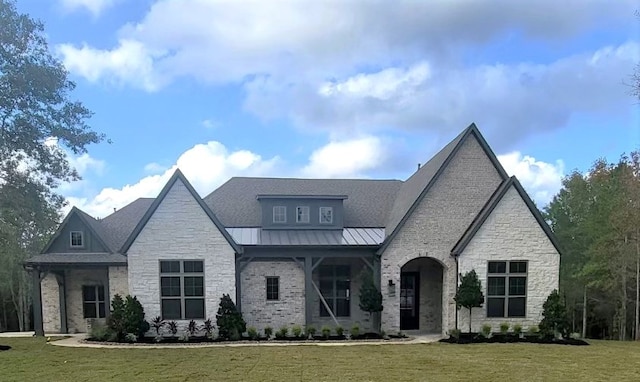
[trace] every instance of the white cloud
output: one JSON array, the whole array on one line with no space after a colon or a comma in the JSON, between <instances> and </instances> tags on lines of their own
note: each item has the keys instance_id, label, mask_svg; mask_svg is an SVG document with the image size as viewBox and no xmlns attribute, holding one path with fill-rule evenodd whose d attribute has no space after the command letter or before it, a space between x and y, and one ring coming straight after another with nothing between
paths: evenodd
<instances>
[{"instance_id":1,"label":"white cloud","mask_svg":"<svg viewBox=\"0 0 640 382\"><path fill-rule=\"evenodd\" d=\"M549 163L537 160L533 157L515 151L511 153L497 156L499 160L509 175L516 176L531 197L540 208L548 204L561 188L564 175L564 164L562 160L558 160L554 163Z\"/></svg>"},{"instance_id":2,"label":"white cloud","mask_svg":"<svg viewBox=\"0 0 640 382\"><path fill-rule=\"evenodd\" d=\"M167 170L167 167L155 162L152 162L145 165L144 170L147 173L151 174L155 174L163 172Z\"/></svg>"},{"instance_id":3,"label":"white cloud","mask_svg":"<svg viewBox=\"0 0 640 382\"><path fill-rule=\"evenodd\" d=\"M74 11L80 9L85 9L91 13L95 17L99 16L104 10L114 5L118 0L60 0L64 8L69 11Z\"/></svg>"},{"instance_id":4,"label":"white cloud","mask_svg":"<svg viewBox=\"0 0 640 382\"><path fill-rule=\"evenodd\" d=\"M66 212L74 205L93 216L98 217L103 217L113 212L114 208L118 209L141 197L155 197L178 167L181 170L199 193L204 196L232 176L258 176L272 173L281 160L277 157L265 160L260 155L244 150L229 152L220 142L212 141L205 144L199 144L184 152L170 168L165 168L162 173L146 176L134 184L128 184L120 188L106 188L102 190L94 197L82 197L76 196L66 197L69 202ZM145 166L145 170L159 170L158 164L152 163Z\"/></svg>"},{"instance_id":5,"label":"white cloud","mask_svg":"<svg viewBox=\"0 0 640 382\"><path fill-rule=\"evenodd\" d=\"M366 136L354 139L339 141L333 141L313 152L310 157L309 162L301 171L302 176L316 178L352 178L363 177L365 173L381 166L388 158L387 153L380 138L372 136Z\"/></svg>"}]
</instances>

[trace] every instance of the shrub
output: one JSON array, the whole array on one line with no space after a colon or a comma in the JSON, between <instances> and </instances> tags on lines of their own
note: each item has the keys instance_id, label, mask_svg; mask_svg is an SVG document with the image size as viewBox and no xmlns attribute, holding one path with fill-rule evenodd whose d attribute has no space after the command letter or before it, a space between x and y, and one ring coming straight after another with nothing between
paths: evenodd
<instances>
[{"instance_id":1,"label":"shrub","mask_svg":"<svg viewBox=\"0 0 640 382\"><path fill-rule=\"evenodd\" d=\"M108 326L114 333L117 341L123 341L126 334L125 311L125 302L119 294L116 294L113 298L111 304L111 311L107 321Z\"/></svg>"},{"instance_id":2,"label":"shrub","mask_svg":"<svg viewBox=\"0 0 640 382\"><path fill-rule=\"evenodd\" d=\"M281 339L286 338L289 330L287 326L282 326L276 333L276 338Z\"/></svg>"},{"instance_id":3,"label":"shrub","mask_svg":"<svg viewBox=\"0 0 640 382\"><path fill-rule=\"evenodd\" d=\"M557 290L554 290L548 297L543 306L543 318L539 325L539 328L542 335L548 337L555 337L558 333L564 338L568 338L570 327L565 305L562 301L561 297Z\"/></svg>"},{"instance_id":4,"label":"shrub","mask_svg":"<svg viewBox=\"0 0 640 382\"><path fill-rule=\"evenodd\" d=\"M188 342L189 340L189 334L188 330L186 330L180 335L179 340L179 341L184 342Z\"/></svg>"},{"instance_id":5,"label":"shrub","mask_svg":"<svg viewBox=\"0 0 640 382\"><path fill-rule=\"evenodd\" d=\"M211 319L208 319L203 322L202 329L204 331L207 338L211 338L213 334L214 326L212 323Z\"/></svg>"},{"instance_id":6,"label":"shrub","mask_svg":"<svg viewBox=\"0 0 640 382\"><path fill-rule=\"evenodd\" d=\"M112 341L116 340L116 335L111 329L104 325L94 324L91 329L89 333L89 340L104 342L107 341Z\"/></svg>"},{"instance_id":7,"label":"shrub","mask_svg":"<svg viewBox=\"0 0 640 382\"><path fill-rule=\"evenodd\" d=\"M330 327L325 325L321 329L322 336L326 339L330 337L331 333L331 329Z\"/></svg>"},{"instance_id":8,"label":"shrub","mask_svg":"<svg viewBox=\"0 0 640 382\"><path fill-rule=\"evenodd\" d=\"M292 328L292 335L296 338L298 338L302 337L302 327L299 325L294 325Z\"/></svg>"},{"instance_id":9,"label":"shrub","mask_svg":"<svg viewBox=\"0 0 640 382\"><path fill-rule=\"evenodd\" d=\"M314 337L316 333L316 329L314 326L310 325L305 328L305 333L308 338L310 337L312 338Z\"/></svg>"},{"instance_id":10,"label":"shrub","mask_svg":"<svg viewBox=\"0 0 640 382\"><path fill-rule=\"evenodd\" d=\"M187 330L187 331L191 337L195 336L198 332L199 330L195 320L191 320L188 325Z\"/></svg>"},{"instance_id":11,"label":"shrub","mask_svg":"<svg viewBox=\"0 0 640 382\"><path fill-rule=\"evenodd\" d=\"M173 337L174 335L174 338L178 331L178 326L176 321L169 321L167 325Z\"/></svg>"},{"instance_id":12,"label":"shrub","mask_svg":"<svg viewBox=\"0 0 640 382\"><path fill-rule=\"evenodd\" d=\"M161 329L166 325L166 323L160 316L156 316L155 318L151 320L151 328L152 326L155 330L157 336L161 335L160 334Z\"/></svg>"},{"instance_id":13,"label":"shrub","mask_svg":"<svg viewBox=\"0 0 640 382\"><path fill-rule=\"evenodd\" d=\"M375 312L376 313L383 311L383 297L381 292L375 285L373 278L372 272L364 269L361 275L361 285L359 291L359 306L362 311L370 313L369 314L371 318ZM376 331L380 331L378 319L374 324L379 327L374 328Z\"/></svg>"},{"instance_id":14,"label":"shrub","mask_svg":"<svg viewBox=\"0 0 640 382\"><path fill-rule=\"evenodd\" d=\"M242 333L246 332L246 324L242 317L241 313L237 309L234 303L228 294L223 294L223 297L221 298L218 311L216 315L216 322L219 333L219 337L229 340L230 339L240 339Z\"/></svg>"},{"instance_id":15,"label":"shrub","mask_svg":"<svg viewBox=\"0 0 640 382\"><path fill-rule=\"evenodd\" d=\"M462 307L469 309L469 333L471 330L472 308L477 307L482 307L484 300L484 296L482 292L480 280L479 280L475 270L471 270L462 276L454 299L458 310Z\"/></svg>"},{"instance_id":16,"label":"shrub","mask_svg":"<svg viewBox=\"0 0 640 382\"><path fill-rule=\"evenodd\" d=\"M481 335L485 338L489 338L492 328L490 324L483 324L481 328Z\"/></svg>"},{"instance_id":17,"label":"shrub","mask_svg":"<svg viewBox=\"0 0 640 382\"><path fill-rule=\"evenodd\" d=\"M570 338L573 339L581 339L581 333L575 332L574 332L570 334Z\"/></svg>"},{"instance_id":18,"label":"shrub","mask_svg":"<svg viewBox=\"0 0 640 382\"><path fill-rule=\"evenodd\" d=\"M518 336L520 336L522 332L522 325L518 324L515 324L513 327L514 334Z\"/></svg>"},{"instance_id":19,"label":"shrub","mask_svg":"<svg viewBox=\"0 0 640 382\"><path fill-rule=\"evenodd\" d=\"M254 327L249 327L247 330L248 335L251 340L256 340L258 337L258 332L256 328Z\"/></svg>"},{"instance_id":20,"label":"shrub","mask_svg":"<svg viewBox=\"0 0 640 382\"><path fill-rule=\"evenodd\" d=\"M500 333L503 334L507 334L509 330L511 324L504 322L500 324Z\"/></svg>"},{"instance_id":21,"label":"shrub","mask_svg":"<svg viewBox=\"0 0 640 382\"><path fill-rule=\"evenodd\" d=\"M454 328L449 330L449 335L454 338L459 338L460 336L461 331L460 329L456 329Z\"/></svg>"},{"instance_id":22,"label":"shrub","mask_svg":"<svg viewBox=\"0 0 640 382\"><path fill-rule=\"evenodd\" d=\"M351 328L350 331L350 333L351 337L355 337L359 336L360 332L360 328L358 324L356 323L354 323Z\"/></svg>"},{"instance_id":23,"label":"shrub","mask_svg":"<svg viewBox=\"0 0 640 382\"><path fill-rule=\"evenodd\" d=\"M537 335L539 333L539 329L538 326L533 325L528 327L527 333L531 335Z\"/></svg>"},{"instance_id":24,"label":"shrub","mask_svg":"<svg viewBox=\"0 0 640 382\"><path fill-rule=\"evenodd\" d=\"M132 343L137 342L139 336L133 333L127 333L125 336L125 341L129 343Z\"/></svg>"},{"instance_id":25,"label":"shrub","mask_svg":"<svg viewBox=\"0 0 640 382\"><path fill-rule=\"evenodd\" d=\"M266 326L263 331L264 331L265 337L268 339L272 337L273 333L273 328L269 326Z\"/></svg>"},{"instance_id":26,"label":"shrub","mask_svg":"<svg viewBox=\"0 0 640 382\"><path fill-rule=\"evenodd\" d=\"M335 327L335 331L338 336L342 337L344 333L344 330L342 326L339 325Z\"/></svg>"},{"instance_id":27,"label":"shrub","mask_svg":"<svg viewBox=\"0 0 640 382\"><path fill-rule=\"evenodd\" d=\"M116 335L117 341L126 341L126 336L129 332L140 338L150 329L149 323L144 320L145 315L144 310L137 298L129 295L123 300L121 296L117 294L112 298L112 310L108 320L108 326Z\"/></svg>"}]
</instances>

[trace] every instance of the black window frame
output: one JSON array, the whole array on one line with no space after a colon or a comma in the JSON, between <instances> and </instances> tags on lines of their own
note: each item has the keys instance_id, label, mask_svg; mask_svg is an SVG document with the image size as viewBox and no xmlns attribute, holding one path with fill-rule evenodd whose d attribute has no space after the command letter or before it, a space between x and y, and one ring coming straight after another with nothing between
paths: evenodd
<instances>
[{"instance_id":1,"label":"black window frame","mask_svg":"<svg viewBox=\"0 0 640 382\"><path fill-rule=\"evenodd\" d=\"M489 261L487 269L487 288L486 313L488 318L525 318L527 313L526 305L528 288L527 289L529 264L527 260L501 260L499 261Z\"/></svg>"},{"instance_id":2,"label":"black window frame","mask_svg":"<svg viewBox=\"0 0 640 382\"><path fill-rule=\"evenodd\" d=\"M82 285L83 318L87 319L96 318L105 318L107 310L105 290L104 285L96 284L90 285ZM92 299L87 299L86 297L90 289L95 297ZM91 312L93 314L87 314Z\"/></svg>"},{"instance_id":3,"label":"black window frame","mask_svg":"<svg viewBox=\"0 0 640 382\"><path fill-rule=\"evenodd\" d=\"M351 285L351 265L335 264L337 265L319 265L318 272L319 288L322 295L336 317L350 317L351 309L350 289ZM326 309L322 301L319 301L320 309L319 313L320 317L330 317L329 313ZM341 291L344 291L344 295L341 295Z\"/></svg>"},{"instance_id":4,"label":"black window frame","mask_svg":"<svg viewBox=\"0 0 640 382\"><path fill-rule=\"evenodd\" d=\"M268 276L265 278L266 296L266 301L279 301L279 276Z\"/></svg>"},{"instance_id":5,"label":"black window frame","mask_svg":"<svg viewBox=\"0 0 640 382\"><path fill-rule=\"evenodd\" d=\"M162 318L166 320L192 320L205 319L206 315L205 283L204 270L204 260L190 259L174 260L176 259L168 259L166 260L159 260L159 283L160 313ZM173 314L176 312L170 312L171 308L179 310L179 314Z\"/></svg>"}]
</instances>

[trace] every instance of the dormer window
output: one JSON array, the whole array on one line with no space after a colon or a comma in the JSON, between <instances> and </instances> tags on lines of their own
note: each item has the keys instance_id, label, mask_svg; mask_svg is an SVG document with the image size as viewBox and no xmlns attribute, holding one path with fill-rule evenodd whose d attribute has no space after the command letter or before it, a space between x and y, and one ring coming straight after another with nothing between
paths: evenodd
<instances>
[{"instance_id":1,"label":"dormer window","mask_svg":"<svg viewBox=\"0 0 640 382\"><path fill-rule=\"evenodd\" d=\"M273 209L273 223L286 223L286 206L274 206Z\"/></svg>"},{"instance_id":2,"label":"dormer window","mask_svg":"<svg viewBox=\"0 0 640 382\"><path fill-rule=\"evenodd\" d=\"M322 224L332 224L333 222L333 208L331 207L320 207L319 216L319 222Z\"/></svg>"},{"instance_id":3,"label":"dormer window","mask_svg":"<svg viewBox=\"0 0 640 382\"><path fill-rule=\"evenodd\" d=\"M81 248L84 246L83 237L83 232L81 231L71 231L70 236L70 246L73 248Z\"/></svg>"},{"instance_id":4,"label":"dormer window","mask_svg":"<svg viewBox=\"0 0 640 382\"><path fill-rule=\"evenodd\" d=\"M310 219L310 211L308 206L300 206L296 208L296 222L299 223L309 223Z\"/></svg>"}]
</instances>

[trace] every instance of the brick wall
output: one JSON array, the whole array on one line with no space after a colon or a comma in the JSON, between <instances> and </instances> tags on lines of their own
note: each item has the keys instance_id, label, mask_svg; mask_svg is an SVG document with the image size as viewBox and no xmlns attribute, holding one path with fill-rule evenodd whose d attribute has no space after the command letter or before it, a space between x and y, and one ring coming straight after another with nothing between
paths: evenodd
<instances>
[{"instance_id":1,"label":"brick wall","mask_svg":"<svg viewBox=\"0 0 640 382\"><path fill-rule=\"evenodd\" d=\"M43 325L45 333L60 333L60 318L59 289L55 274L49 273L42 279L41 284L42 309L43 313Z\"/></svg>"},{"instance_id":2,"label":"brick wall","mask_svg":"<svg viewBox=\"0 0 640 382\"><path fill-rule=\"evenodd\" d=\"M67 322L69 333L83 332L87 332L87 325L83 310L82 287L85 285L107 285L108 275L106 269L80 269L76 270L65 270L66 292Z\"/></svg>"}]
</instances>

